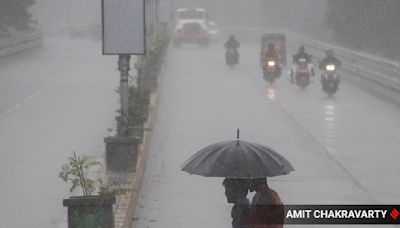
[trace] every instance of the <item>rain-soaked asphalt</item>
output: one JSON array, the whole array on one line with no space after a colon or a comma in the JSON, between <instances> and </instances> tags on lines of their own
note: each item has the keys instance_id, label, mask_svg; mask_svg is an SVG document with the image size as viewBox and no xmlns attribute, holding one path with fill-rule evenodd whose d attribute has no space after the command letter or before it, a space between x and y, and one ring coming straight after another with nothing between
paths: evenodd
<instances>
[{"instance_id":1,"label":"rain-soaked asphalt","mask_svg":"<svg viewBox=\"0 0 400 228\"><path fill-rule=\"evenodd\" d=\"M223 58L224 50L217 45L206 49L189 46L177 49L171 48L165 67L160 93L161 99L153 134L150 154L136 215L135 227L230 227L230 205L226 203L221 179L192 176L180 171L180 165L195 152L210 143L234 138L236 128L241 128L241 139L267 144L285 155L293 164L296 170L288 176L273 178L269 181L272 188L278 191L283 201L290 204L335 203L399 203L396 190L400 187L397 181L400 137L397 131L400 126L399 109L371 96L356 87L344 83L336 96L331 100L320 91L320 85L316 82L304 91L290 85L284 76L272 88L262 80L258 60L258 44L243 44L241 50L241 63L234 71L226 67ZM103 138L108 134L107 129L114 126L115 111L118 107L117 95L114 91L118 83L115 57L101 56L101 43L82 40L47 39L43 49L0 59L0 144L2 152L0 163L0 227L13 227L20 228L33 227L56 228L67 212L62 206L62 199L69 196L68 187L57 176L61 166L75 149L78 154L94 155L102 160L104 147Z\"/></svg>"},{"instance_id":2,"label":"rain-soaked asphalt","mask_svg":"<svg viewBox=\"0 0 400 228\"><path fill-rule=\"evenodd\" d=\"M400 136L397 131L400 129L399 108L378 99L350 84L342 83L338 94L331 98L322 93L318 78L304 91L289 84L286 76L282 76L273 87L269 86L262 78L258 58L258 44L242 44L240 51L241 55L241 64L231 71L224 63L224 49L220 46L212 46L207 49L200 49L195 46L185 46L181 48L171 48L165 67L159 94L161 98L152 139L145 175L135 215L134 228L178 228L230 227L230 210L232 205L227 204L220 178L207 178L189 175L180 171L180 165L194 153L206 145L219 141L235 139L236 128L241 128L241 139L262 143L270 146L284 155L293 163L295 170L289 175L269 179L270 186L279 193L284 203L289 204L371 204L380 203L393 204L400 203L397 191L400 186L397 180L398 171Z\"/></svg>"},{"instance_id":3,"label":"rain-soaked asphalt","mask_svg":"<svg viewBox=\"0 0 400 228\"><path fill-rule=\"evenodd\" d=\"M45 40L43 48L34 50L14 56L0 59L0 146L1 150L0 169L0 227L31 228L57 228L61 221L66 215L66 210L62 205L62 199L69 197L69 186L57 177L62 165L67 162L67 157L71 156L74 149L77 154L92 155L101 159L104 153L103 137L108 134L107 128L113 127L118 103L116 90L119 80L119 76L116 70L116 57L106 57L101 55L101 41L54 39L49 38Z\"/></svg>"}]
</instances>

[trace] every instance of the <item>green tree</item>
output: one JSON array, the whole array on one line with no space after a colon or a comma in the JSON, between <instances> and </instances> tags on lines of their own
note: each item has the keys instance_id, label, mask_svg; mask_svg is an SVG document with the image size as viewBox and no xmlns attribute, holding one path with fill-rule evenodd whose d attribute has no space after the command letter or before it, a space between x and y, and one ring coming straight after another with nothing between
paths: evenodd
<instances>
[{"instance_id":1,"label":"green tree","mask_svg":"<svg viewBox=\"0 0 400 228\"><path fill-rule=\"evenodd\" d=\"M30 28L30 24L32 21L32 15L28 9L35 3L34 0L0 0L0 33L7 33L9 26L18 30L26 30Z\"/></svg>"}]
</instances>

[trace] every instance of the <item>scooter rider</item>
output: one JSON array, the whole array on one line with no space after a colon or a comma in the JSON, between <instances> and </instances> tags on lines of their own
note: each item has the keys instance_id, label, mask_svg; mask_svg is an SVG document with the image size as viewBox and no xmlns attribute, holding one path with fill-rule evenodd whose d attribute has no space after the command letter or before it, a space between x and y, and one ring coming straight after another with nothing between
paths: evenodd
<instances>
[{"instance_id":1,"label":"scooter rider","mask_svg":"<svg viewBox=\"0 0 400 228\"><path fill-rule=\"evenodd\" d=\"M262 58L263 62L262 64L265 64L267 60L274 60L276 63L277 68L277 72L280 76L281 68L279 64L280 62L280 57L278 53L277 53L275 49L275 45L273 43L269 43L268 46L267 50L263 53L260 54L262 54Z\"/></svg>"},{"instance_id":2,"label":"scooter rider","mask_svg":"<svg viewBox=\"0 0 400 228\"><path fill-rule=\"evenodd\" d=\"M235 64L238 64L239 60L239 56L240 57L237 49L240 47L240 43L237 41L233 35L231 35L228 41L224 45L227 51L225 55L225 58L228 65ZM230 58L231 64L228 64L229 60ZM233 59L231 58L234 58L234 63L232 61Z\"/></svg>"},{"instance_id":3,"label":"scooter rider","mask_svg":"<svg viewBox=\"0 0 400 228\"><path fill-rule=\"evenodd\" d=\"M311 63L312 61L312 55L309 54L305 52L305 48L303 44L302 47L301 45L298 51L299 52L294 55L293 56L293 63L297 63L299 59L303 58L306 59L307 63Z\"/></svg>"},{"instance_id":4,"label":"scooter rider","mask_svg":"<svg viewBox=\"0 0 400 228\"><path fill-rule=\"evenodd\" d=\"M235 50L236 53L238 51L236 50L240 47L240 43L235 39L236 38L232 35L231 34L229 40L224 44L226 45L224 45L226 49L230 49L231 48Z\"/></svg>"},{"instance_id":5,"label":"scooter rider","mask_svg":"<svg viewBox=\"0 0 400 228\"><path fill-rule=\"evenodd\" d=\"M321 61L320 61L319 65L319 69L321 70L325 70L327 65L330 64L332 64L338 67L340 67L342 62L335 57L334 58L334 54L332 50L327 50L326 53L326 57Z\"/></svg>"},{"instance_id":6,"label":"scooter rider","mask_svg":"<svg viewBox=\"0 0 400 228\"><path fill-rule=\"evenodd\" d=\"M329 65L333 65L338 68L342 67L341 66L341 61L337 59L334 55L333 50L327 50L326 53L326 57L322 60L319 63L319 69L322 71L321 76L321 82L323 82L323 75L326 71L326 67ZM340 80L339 78L338 80Z\"/></svg>"},{"instance_id":7,"label":"scooter rider","mask_svg":"<svg viewBox=\"0 0 400 228\"><path fill-rule=\"evenodd\" d=\"M297 54L293 55L293 62L294 66L292 67L290 77L291 75L291 81L292 85L294 81L293 75L294 76L296 69L296 64L298 63L299 59L306 59L306 61L311 72L311 76L315 77L315 72L314 68L312 64L312 55L306 53L304 45L301 45Z\"/></svg>"}]
</instances>

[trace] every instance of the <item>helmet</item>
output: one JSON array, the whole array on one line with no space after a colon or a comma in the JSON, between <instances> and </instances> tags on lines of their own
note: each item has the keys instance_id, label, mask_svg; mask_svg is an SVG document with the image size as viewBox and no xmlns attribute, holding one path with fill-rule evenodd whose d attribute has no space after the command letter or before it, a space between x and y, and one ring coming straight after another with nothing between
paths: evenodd
<instances>
[{"instance_id":1,"label":"helmet","mask_svg":"<svg viewBox=\"0 0 400 228\"><path fill-rule=\"evenodd\" d=\"M305 52L305 48L304 45L301 45L299 49L300 54L301 53L304 53Z\"/></svg>"},{"instance_id":2,"label":"helmet","mask_svg":"<svg viewBox=\"0 0 400 228\"><path fill-rule=\"evenodd\" d=\"M327 50L326 52L326 56L329 57L333 57L333 50L329 49L331 50Z\"/></svg>"}]
</instances>

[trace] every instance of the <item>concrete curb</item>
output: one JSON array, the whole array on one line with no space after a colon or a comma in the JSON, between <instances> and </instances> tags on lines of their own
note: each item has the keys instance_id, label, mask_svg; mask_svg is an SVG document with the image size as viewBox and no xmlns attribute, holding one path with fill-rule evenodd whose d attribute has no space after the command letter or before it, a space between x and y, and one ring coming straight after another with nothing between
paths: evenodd
<instances>
[{"instance_id":1,"label":"concrete curb","mask_svg":"<svg viewBox=\"0 0 400 228\"><path fill-rule=\"evenodd\" d=\"M142 144L139 144L137 148L137 155L136 172L129 173L127 180L128 187L132 191L126 195L120 197L120 199L117 204L114 219L115 224L115 228L131 228L133 223L134 211L135 210L138 197L140 191L140 187L143 179L145 168L146 159L151 141L152 129L154 125L156 115L159 101L159 88L161 84L161 79L164 73L164 66L162 66L158 79L157 84L157 88L155 92L151 94L150 100L149 111L149 115L147 120L144 125L145 130Z\"/></svg>"}]
</instances>

